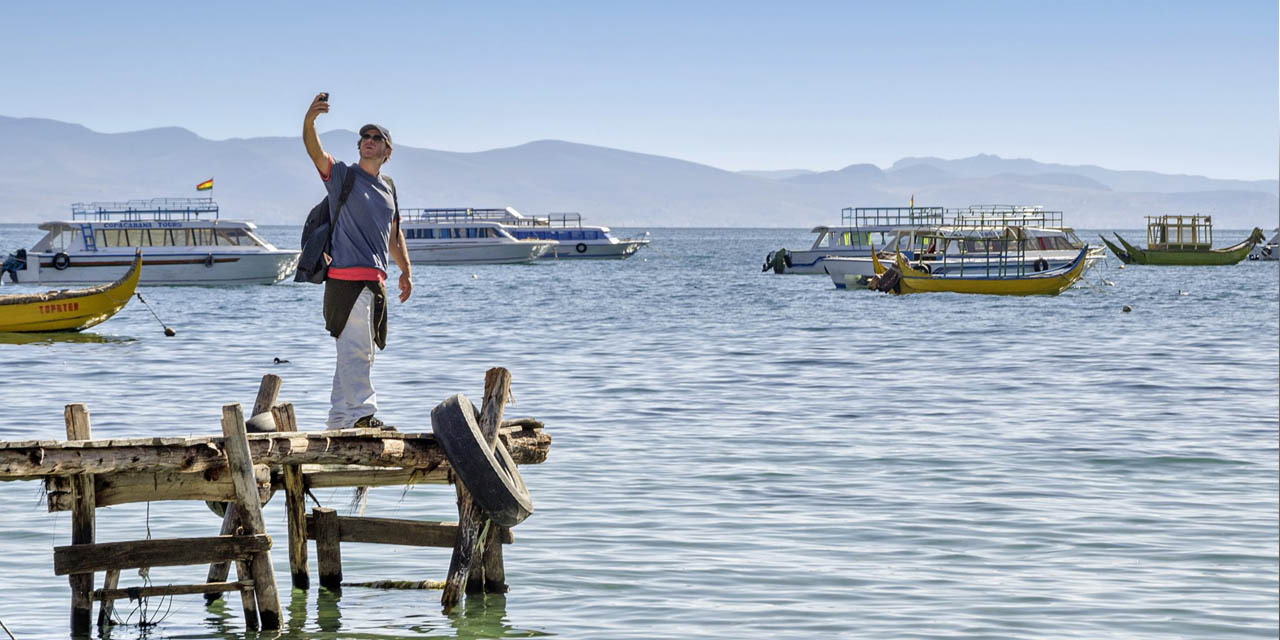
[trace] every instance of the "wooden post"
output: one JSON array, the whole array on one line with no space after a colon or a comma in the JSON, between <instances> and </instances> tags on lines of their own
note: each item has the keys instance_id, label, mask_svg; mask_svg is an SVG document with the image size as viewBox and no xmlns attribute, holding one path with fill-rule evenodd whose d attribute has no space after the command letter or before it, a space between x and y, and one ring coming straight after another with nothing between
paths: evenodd
<instances>
[{"instance_id":1,"label":"wooden post","mask_svg":"<svg viewBox=\"0 0 1280 640\"><path fill-rule=\"evenodd\" d=\"M301 465L284 465L283 470L288 528L290 565L293 587L305 590L309 588L308 560L307 551L305 490ZM279 432L297 432L295 413L292 404L285 404L271 409Z\"/></svg>"},{"instance_id":2,"label":"wooden post","mask_svg":"<svg viewBox=\"0 0 1280 640\"><path fill-rule=\"evenodd\" d=\"M253 462L249 447L243 415L239 404L224 405L222 422L225 449L232 478L236 491L236 504L240 507L242 525L246 534L266 534L259 495L253 471ZM263 631L280 629L281 619L279 597L268 551L253 553L249 561L249 568L253 578L255 596Z\"/></svg>"},{"instance_id":3,"label":"wooden post","mask_svg":"<svg viewBox=\"0 0 1280 640\"><path fill-rule=\"evenodd\" d=\"M246 622L246 630L251 631L259 631L259 614L255 589L250 587L242 587L240 591L242 608ZM252 584L252 573L249 563L244 560L237 560L235 563L237 575L237 581L242 584ZM228 510L235 506L229 505ZM227 563L221 563L226 568Z\"/></svg>"},{"instance_id":4,"label":"wooden post","mask_svg":"<svg viewBox=\"0 0 1280 640\"><path fill-rule=\"evenodd\" d=\"M275 405L282 382L280 377L273 374L265 374L262 379L257 393L250 418L269 411ZM279 430L279 423L277 419L275 430Z\"/></svg>"},{"instance_id":5,"label":"wooden post","mask_svg":"<svg viewBox=\"0 0 1280 640\"><path fill-rule=\"evenodd\" d=\"M265 374L260 382L250 418L267 411L275 404L282 382L279 376L272 374ZM223 521L220 533L225 536L234 534L239 521L239 512L233 503L224 503ZM206 582L211 583L224 582L229 575L230 563L226 562L212 563L207 574ZM205 594L206 604L211 604L222 596L221 592ZM249 575L237 573L241 580L250 580ZM215 504L209 503L211 507Z\"/></svg>"},{"instance_id":6,"label":"wooden post","mask_svg":"<svg viewBox=\"0 0 1280 640\"><path fill-rule=\"evenodd\" d=\"M226 503L223 520L220 531L220 535L234 535L239 524L240 514L239 507L234 503ZM225 582L229 574L229 562L217 562L210 565L206 580L207 583ZM205 595L206 604L210 604L222 597L222 593L210 593ZM250 580L250 576L246 573L237 572L239 580Z\"/></svg>"},{"instance_id":7,"label":"wooden post","mask_svg":"<svg viewBox=\"0 0 1280 640\"><path fill-rule=\"evenodd\" d=\"M81 473L72 477L73 508L72 513L72 544L92 544L95 540L95 488L93 475ZM72 594L71 629L73 635L88 635L91 630L92 598L94 574L89 572L69 575L69 581ZM84 404L69 404L65 406L64 417L68 440L91 440L90 416Z\"/></svg>"},{"instance_id":8,"label":"wooden post","mask_svg":"<svg viewBox=\"0 0 1280 640\"><path fill-rule=\"evenodd\" d=\"M485 542L482 535L486 533L493 535L497 534L488 530L493 528L463 484L458 482L459 530L441 600L442 607L448 611L460 602L463 589L470 593L483 591L485 582L485 560L476 556L485 552ZM495 367L486 372L484 400L478 426L486 442L493 446L497 441L503 411L509 394L510 374L505 368Z\"/></svg>"},{"instance_id":9,"label":"wooden post","mask_svg":"<svg viewBox=\"0 0 1280 640\"><path fill-rule=\"evenodd\" d=\"M113 618L114 601L109 599L103 599L99 607L98 626L100 630L104 627L114 625ZM103 588L104 591L117 589L118 585L118 581L120 573L120 569L112 569L105 572Z\"/></svg>"},{"instance_id":10,"label":"wooden post","mask_svg":"<svg viewBox=\"0 0 1280 640\"><path fill-rule=\"evenodd\" d=\"M340 526L336 511L330 508L316 507L313 511L313 515L318 565L321 586L332 591L340 591L342 576L340 546Z\"/></svg>"}]
</instances>

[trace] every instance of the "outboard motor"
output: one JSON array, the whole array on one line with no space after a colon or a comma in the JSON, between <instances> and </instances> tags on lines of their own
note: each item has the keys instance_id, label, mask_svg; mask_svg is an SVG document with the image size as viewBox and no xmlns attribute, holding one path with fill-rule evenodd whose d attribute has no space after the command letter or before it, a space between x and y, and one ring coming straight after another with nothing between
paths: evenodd
<instances>
[{"instance_id":1,"label":"outboard motor","mask_svg":"<svg viewBox=\"0 0 1280 640\"><path fill-rule=\"evenodd\" d=\"M789 253L784 247L775 251L769 253L766 257L765 262L762 268L762 272L768 271L771 267L776 274L783 274L792 265Z\"/></svg>"},{"instance_id":2,"label":"outboard motor","mask_svg":"<svg viewBox=\"0 0 1280 640\"><path fill-rule=\"evenodd\" d=\"M896 266L891 266L878 276L872 277L868 285L868 288L885 293L892 292L900 292L899 286L901 274Z\"/></svg>"},{"instance_id":3,"label":"outboard motor","mask_svg":"<svg viewBox=\"0 0 1280 640\"><path fill-rule=\"evenodd\" d=\"M0 267L0 281L3 281L3 274L8 273L12 283L19 283L18 271L27 269L27 253L25 249L19 248L16 253L8 255Z\"/></svg>"}]
</instances>

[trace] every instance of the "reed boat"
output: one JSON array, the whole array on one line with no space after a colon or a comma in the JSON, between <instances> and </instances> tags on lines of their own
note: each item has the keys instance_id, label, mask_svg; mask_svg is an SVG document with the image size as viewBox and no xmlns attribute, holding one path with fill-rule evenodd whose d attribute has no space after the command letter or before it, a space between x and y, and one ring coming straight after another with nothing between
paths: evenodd
<instances>
[{"instance_id":1,"label":"reed boat","mask_svg":"<svg viewBox=\"0 0 1280 640\"><path fill-rule=\"evenodd\" d=\"M874 252L871 257L878 278L882 278L892 269L896 272L898 281L892 292L903 294L911 293L944 292L991 295L1056 295L1067 289L1079 279L1084 271L1089 248L1084 246L1069 264L1037 272L1026 272L1021 269L995 271L986 275L946 275L934 274L914 266L899 252L895 252L895 264L891 267L884 266Z\"/></svg>"},{"instance_id":2,"label":"reed boat","mask_svg":"<svg viewBox=\"0 0 1280 640\"><path fill-rule=\"evenodd\" d=\"M142 254L140 249L135 251L132 263L126 273L119 279L111 283L88 288L53 291L31 294L0 295L0 332L32 332L79 331L103 322L125 307L133 295L141 274Z\"/></svg>"},{"instance_id":3,"label":"reed boat","mask_svg":"<svg viewBox=\"0 0 1280 640\"><path fill-rule=\"evenodd\" d=\"M1121 246L1120 248L1103 238L1104 242L1118 258L1127 264L1197 266L1233 265L1247 258L1255 246L1264 241L1265 235L1261 229L1255 227L1245 240L1232 246L1216 249L1212 248L1213 236L1211 216L1164 216L1147 216L1147 248L1141 248L1130 243L1118 234L1114 234Z\"/></svg>"}]
</instances>

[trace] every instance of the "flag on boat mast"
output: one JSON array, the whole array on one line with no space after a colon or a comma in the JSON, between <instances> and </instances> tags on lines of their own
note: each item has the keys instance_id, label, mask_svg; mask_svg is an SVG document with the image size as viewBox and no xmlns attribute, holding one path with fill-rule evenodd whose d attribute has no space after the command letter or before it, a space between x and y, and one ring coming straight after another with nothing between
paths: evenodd
<instances>
[{"instance_id":1,"label":"flag on boat mast","mask_svg":"<svg viewBox=\"0 0 1280 640\"><path fill-rule=\"evenodd\" d=\"M213 177L207 180L196 185L196 191L203 191L212 190L213 186Z\"/></svg>"},{"instance_id":2,"label":"flag on boat mast","mask_svg":"<svg viewBox=\"0 0 1280 640\"><path fill-rule=\"evenodd\" d=\"M909 208L914 208L914 194L911 194L909 204ZM212 185L212 180L210 180L208 184L210 189Z\"/></svg>"}]
</instances>

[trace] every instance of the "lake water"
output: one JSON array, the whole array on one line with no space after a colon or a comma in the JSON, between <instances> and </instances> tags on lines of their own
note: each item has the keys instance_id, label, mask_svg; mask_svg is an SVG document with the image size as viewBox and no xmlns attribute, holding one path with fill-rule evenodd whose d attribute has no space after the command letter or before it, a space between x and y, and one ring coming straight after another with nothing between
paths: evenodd
<instances>
[{"instance_id":1,"label":"lake water","mask_svg":"<svg viewBox=\"0 0 1280 640\"><path fill-rule=\"evenodd\" d=\"M835 290L827 277L760 274L761 259L772 248L808 246L805 230L657 229L651 246L627 261L516 266L417 267L413 299L391 305L389 345L373 367L382 417L404 431L429 431L429 409L454 392L479 398L487 367L511 369L515 402L506 415L542 418L553 441L548 461L521 469L537 507L505 552L509 594L472 598L454 614L441 614L438 591L290 591L283 499L265 506L288 638L556 637L563 638L1125 638L1275 638L1277 634L1277 439L1280 410L1280 285L1276 263L1247 262L1227 268L1120 267L1113 257L1058 297L902 296ZM178 336L167 339L149 310L136 302L80 339L0 345L5 371L0 439L64 438L63 405L86 402L96 437L217 434L223 403L250 403L263 373L282 375L281 399L295 404L302 430L318 430L325 416L334 356L319 315L321 287L290 284L233 288L147 287L141 293ZM52 548L70 541L70 514L47 514L38 482L0 482L0 618L19 640L66 637L70 602L67 579L53 576ZM98 541L216 535L220 521L201 504L168 502L99 510ZM238 597L208 609L199 595L148 604L157 627L115 626L108 637L246 638ZM450 552L348 544L342 550L346 580L443 580ZM366 516L456 520L452 488L374 488ZM29 246L38 235L25 226L0 226L0 249ZM156 584L199 581L199 567L151 570ZM322 490L318 500L345 513L351 490ZM296 246L297 228L265 228L281 246ZM136 623L140 613L122 600L119 612ZM139 585L137 573L126 572L121 586Z\"/></svg>"}]
</instances>

